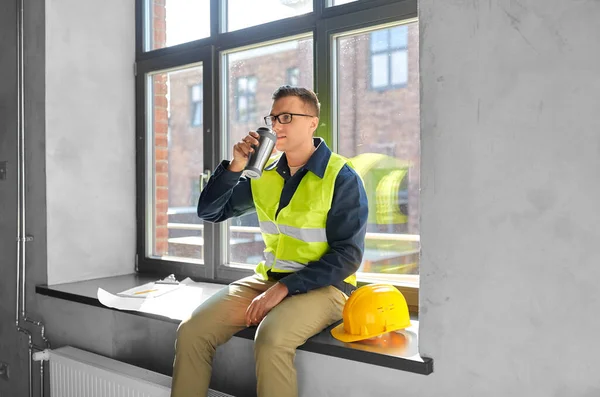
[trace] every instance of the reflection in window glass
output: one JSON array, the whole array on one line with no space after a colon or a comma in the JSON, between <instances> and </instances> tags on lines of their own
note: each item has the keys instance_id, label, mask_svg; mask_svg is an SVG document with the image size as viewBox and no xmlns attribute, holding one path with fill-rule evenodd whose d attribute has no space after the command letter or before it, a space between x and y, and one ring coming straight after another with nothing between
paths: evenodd
<instances>
[{"instance_id":1,"label":"reflection in window glass","mask_svg":"<svg viewBox=\"0 0 600 397\"><path fill-rule=\"evenodd\" d=\"M252 130L264 125L263 117L270 113L273 92L280 86L290 83L290 75L297 79L297 85L313 89L313 40L311 36L301 38L240 51L233 51L224 55L223 64L226 68L227 82L225 97L227 105L225 122L227 142L227 158L231 158L232 146ZM253 213L229 220L229 263L256 264L263 259L264 246L256 214ZM251 111L239 111L242 109L254 109ZM290 74L290 70L295 69L299 70Z\"/></svg>"},{"instance_id":2,"label":"reflection in window glass","mask_svg":"<svg viewBox=\"0 0 600 397\"><path fill-rule=\"evenodd\" d=\"M205 38L210 36L210 0L148 0L145 2L147 9L147 13L149 20L149 29L146 34L150 36L145 38L145 51L159 49L200 39Z\"/></svg>"},{"instance_id":3,"label":"reflection in window glass","mask_svg":"<svg viewBox=\"0 0 600 397\"><path fill-rule=\"evenodd\" d=\"M224 0L223 2L227 11L227 29L224 31L233 31L270 22L300 15L312 12L313 0Z\"/></svg>"},{"instance_id":4,"label":"reflection in window glass","mask_svg":"<svg viewBox=\"0 0 600 397\"><path fill-rule=\"evenodd\" d=\"M365 255L360 271L368 273L391 274L418 274L420 245L419 240L419 177L420 169L418 43L418 27L416 22L399 27L379 29L373 32L340 36L336 38L336 81L338 102L334 104L338 122L338 152L351 159L355 168L363 178L369 201L369 215ZM387 89L383 90L372 90L383 87Z\"/></svg>"},{"instance_id":5,"label":"reflection in window glass","mask_svg":"<svg viewBox=\"0 0 600 397\"><path fill-rule=\"evenodd\" d=\"M152 243L150 255L161 257L181 257L194 260L203 260L203 233L202 222L196 215L197 198L199 197L199 177L203 168L202 100L202 66L197 66L169 72L153 74L148 92L152 99L151 109L150 142L154 142L149 158L153 182L148 201L154 215L149 230ZM192 123L190 123L190 108L192 112ZM195 111L200 107L200 112Z\"/></svg>"}]
</instances>

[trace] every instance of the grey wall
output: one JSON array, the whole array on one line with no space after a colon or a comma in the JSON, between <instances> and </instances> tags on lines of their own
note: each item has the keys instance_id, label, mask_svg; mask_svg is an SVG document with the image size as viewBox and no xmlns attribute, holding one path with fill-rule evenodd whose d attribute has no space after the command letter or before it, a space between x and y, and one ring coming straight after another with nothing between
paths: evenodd
<instances>
[{"instance_id":1,"label":"grey wall","mask_svg":"<svg viewBox=\"0 0 600 397\"><path fill-rule=\"evenodd\" d=\"M112 0L108 1L46 0L46 144L48 235L48 284L55 284L134 272L135 244L135 138L134 85L133 66L135 58L134 19L134 1Z\"/></svg>"},{"instance_id":2,"label":"grey wall","mask_svg":"<svg viewBox=\"0 0 600 397\"><path fill-rule=\"evenodd\" d=\"M596 1L446 1L422 0L420 4L422 104L422 187L421 352L435 359L435 373L427 377L301 352L297 358L303 396L543 396L600 396L600 348L596 337L600 332L600 300L595 287L600 276L600 252L594 249L600 239L599 186L596 176L600 165L600 77L600 50L595 42L600 35L600 3ZM54 344L68 344L169 373L176 326L136 317L47 298L37 297L34 305L44 314ZM26 369L22 343L11 328L14 228L13 213L1 206L0 211L2 280L0 359ZM235 339L218 353L214 386L243 395L252 395L253 381L247 371L252 367L251 342ZM3 82L0 86L0 115L9 115L0 135L0 159L11 159L14 141L6 132L14 128L12 97L15 89ZM11 58L12 26L0 7L1 45L0 73L14 74ZM0 199L14 206L12 180L0 183ZM16 383L0 382L0 396L19 396ZM33 279L42 279L43 270L36 261ZM43 248L36 245L36 260L41 261ZM49 253L60 242L49 238ZM131 138L123 133L119 141L125 144ZM75 137L65 134L66 144ZM49 175L48 195L53 188ZM95 203L108 206L103 198Z\"/></svg>"},{"instance_id":3,"label":"grey wall","mask_svg":"<svg viewBox=\"0 0 600 397\"><path fill-rule=\"evenodd\" d=\"M0 380L0 397L18 397L26 395L28 378L27 374L28 362L27 338L22 334L16 332L15 321L16 308L17 214L17 98L16 1L2 1L0 5L0 87L0 161L8 161L7 180L0 182L0 360L10 365L10 382ZM44 61L45 57L44 34L44 3L40 1L26 1L25 32L26 59L25 78L27 82L25 89L25 123L27 130L25 141L25 152L27 180L27 218L25 228L28 235L33 236L33 241L29 242L26 259L28 263L26 304L30 318L40 319L33 288L37 284L46 282L47 276L46 270L45 145L45 113L44 98L45 84ZM36 338L34 342L40 344L40 340ZM39 335L36 328L30 328Z\"/></svg>"},{"instance_id":4,"label":"grey wall","mask_svg":"<svg viewBox=\"0 0 600 397\"><path fill-rule=\"evenodd\" d=\"M0 80L0 161L8 161L7 180L0 181L0 270L0 361L8 363L12 372L21 372L27 368L27 361L22 359L23 350L16 333L14 320L15 316L16 248L15 239L17 235L16 228L16 169L16 84L13 80L16 76L16 59L15 44L16 38L15 5L8 2L0 2L0 71L2 75L13 77ZM0 397L8 396L9 384L4 381L0 380Z\"/></svg>"},{"instance_id":5,"label":"grey wall","mask_svg":"<svg viewBox=\"0 0 600 397\"><path fill-rule=\"evenodd\" d=\"M27 308L29 317L45 321L52 317L52 310L40 309L40 299L33 294L35 285L93 278L133 272L134 266L135 242L135 160L133 63L134 57L134 2L114 0L101 2L56 0L25 0L25 91L27 234L34 237L27 250ZM27 338L15 329L16 266L17 174L16 166L17 142L16 0L0 2L0 95L0 161L8 161L7 180L0 183L0 361L10 364L10 382L0 381L0 397L18 397L27 395ZM60 324L63 330L48 330L52 336L69 333L77 318L72 317ZM34 335L34 343L41 345L38 328L28 326Z\"/></svg>"},{"instance_id":6,"label":"grey wall","mask_svg":"<svg viewBox=\"0 0 600 397\"><path fill-rule=\"evenodd\" d=\"M422 101L422 230L423 256L421 272L421 352L435 358L435 374L427 379L398 375L381 390L390 395L395 387L419 395L452 395L589 396L600 395L600 346L595 339L600 332L600 322L595 314L600 310L597 281L600 277L600 252L595 248L600 238L600 185L597 177L600 166L600 79L600 49L595 43L600 34L600 3L596 1L498 1L480 2L423 0L420 5Z\"/></svg>"}]
</instances>

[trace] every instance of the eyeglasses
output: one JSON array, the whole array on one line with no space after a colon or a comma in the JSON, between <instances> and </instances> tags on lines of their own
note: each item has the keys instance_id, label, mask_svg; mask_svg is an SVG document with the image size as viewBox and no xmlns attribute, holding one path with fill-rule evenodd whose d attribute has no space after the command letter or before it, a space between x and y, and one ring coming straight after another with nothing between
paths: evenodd
<instances>
[{"instance_id":1,"label":"eyeglasses","mask_svg":"<svg viewBox=\"0 0 600 397\"><path fill-rule=\"evenodd\" d=\"M315 116L306 114L288 113L284 113L274 116L265 116L264 119L266 125L268 126L272 126L276 120L281 124L288 124L292 122L292 117L294 116L313 117L317 117Z\"/></svg>"}]
</instances>

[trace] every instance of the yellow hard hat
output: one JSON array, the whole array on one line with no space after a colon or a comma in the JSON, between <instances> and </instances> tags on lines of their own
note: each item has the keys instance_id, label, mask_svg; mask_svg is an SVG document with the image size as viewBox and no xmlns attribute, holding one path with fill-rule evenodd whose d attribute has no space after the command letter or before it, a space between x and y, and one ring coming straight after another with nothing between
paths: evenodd
<instances>
[{"instance_id":1,"label":"yellow hard hat","mask_svg":"<svg viewBox=\"0 0 600 397\"><path fill-rule=\"evenodd\" d=\"M401 292L394 285L384 284L371 284L358 288L348 299L343 310L343 322L331 330L332 335L337 339L343 342L353 342L378 336L385 333L406 328L411 326L407 303Z\"/></svg>"}]
</instances>

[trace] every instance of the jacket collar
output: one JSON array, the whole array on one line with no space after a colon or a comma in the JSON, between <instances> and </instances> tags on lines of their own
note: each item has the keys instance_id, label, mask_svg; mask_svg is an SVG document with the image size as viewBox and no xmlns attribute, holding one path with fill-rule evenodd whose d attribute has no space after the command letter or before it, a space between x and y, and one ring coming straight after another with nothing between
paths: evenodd
<instances>
[{"instance_id":1,"label":"jacket collar","mask_svg":"<svg viewBox=\"0 0 600 397\"><path fill-rule=\"evenodd\" d=\"M322 138L313 138L313 142L316 148L304 167L306 169L322 179L324 175L326 168L332 153ZM279 174L284 178L285 172L289 172L289 168L285 154L284 152L280 158L269 166L267 170L271 170L276 167Z\"/></svg>"}]
</instances>

